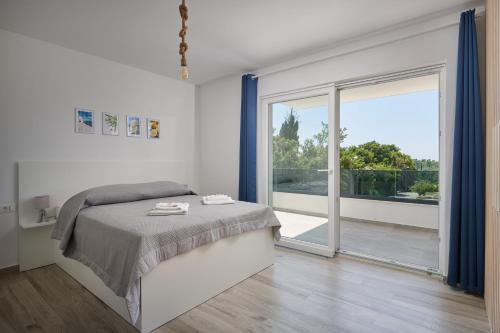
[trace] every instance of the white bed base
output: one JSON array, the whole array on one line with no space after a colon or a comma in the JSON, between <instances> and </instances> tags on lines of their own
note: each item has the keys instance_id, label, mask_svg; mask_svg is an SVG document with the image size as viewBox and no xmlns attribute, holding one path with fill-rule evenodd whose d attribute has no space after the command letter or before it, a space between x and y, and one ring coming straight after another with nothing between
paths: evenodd
<instances>
[{"instance_id":1,"label":"white bed base","mask_svg":"<svg viewBox=\"0 0 500 333\"><path fill-rule=\"evenodd\" d=\"M52 225L32 227L38 213L34 210L33 196L45 194L50 195L52 205L60 206L71 196L90 187L118 183L135 183L158 180L172 180L182 183L189 184L185 171L187 167L179 162L162 161L140 162L118 161L91 162L63 161L18 162L19 192L18 206L19 212L19 265L21 271L55 263L74 278L126 320L130 322L128 311L124 299L115 295L88 267L76 261L62 257L55 241L50 239ZM274 263L274 241L270 228L247 233L214 242L163 262L152 271L141 278L141 316L134 326L141 332L149 332L269 266Z\"/></svg>"},{"instance_id":2,"label":"white bed base","mask_svg":"<svg viewBox=\"0 0 500 333\"><path fill-rule=\"evenodd\" d=\"M271 228L251 232L221 240L201 247L163 262L152 271L141 279L141 315L135 326L140 332L149 332L224 291L260 271L272 265L274 261L274 244ZM124 298L118 297L86 266L74 260L64 258L58 265L121 316L130 323L130 319Z\"/></svg>"}]
</instances>

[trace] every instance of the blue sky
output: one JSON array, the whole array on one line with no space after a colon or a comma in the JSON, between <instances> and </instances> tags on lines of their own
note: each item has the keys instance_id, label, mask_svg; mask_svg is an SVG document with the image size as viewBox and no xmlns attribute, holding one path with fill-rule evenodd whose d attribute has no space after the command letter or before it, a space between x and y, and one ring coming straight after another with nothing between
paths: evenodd
<instances>
[{"instance_id":1,"label":"blue sky","mask_svg":"<svg viewBox=\"0 0 500 333\"><path fill-rule=\"evenodd\" d=\"M374 140L380 143L395 144L400 147L403 152L417 159L431 159L438 160L439 152L438 142L439 128L439 100L438 91L426 91L408 94L365 100L349 102L341 104L340 125L347 128L347 137L342 146L358 145ZM297 111L299 122L299 140L302 144L306 138L310 138L321 130L321 121L326 123L328 119L327 106L307 109L302 109ZM277 103L273 107L273 126L276 130L274 134L277 134L290 109L285 105Z\"/></svg>"}]
</instances>

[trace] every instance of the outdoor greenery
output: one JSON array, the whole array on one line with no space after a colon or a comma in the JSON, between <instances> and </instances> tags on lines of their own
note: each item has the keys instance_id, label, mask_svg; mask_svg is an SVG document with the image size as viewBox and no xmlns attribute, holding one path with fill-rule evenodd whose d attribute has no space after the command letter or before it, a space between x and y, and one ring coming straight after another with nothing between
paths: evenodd
<instances>
[{"instance_id":1,"label":"outdoor greenery","mask_svg":"<svg viewBox=\"0 0 500 333\"><path fill-rule=\"evenodd\" d=\"M424 159L420 160L415 160L416 168L417 170L426 171L438 171L439 169L439 162L434 160L428 159Z\"/></svg>"},{"instance_id":2,"label":"outdoor greenery","mask_svg":"<svg viewBox=\"0 0 500 333\"><path fill-rule=\"evenodd\" d=\"M429 192L437 192L437 172L427 173L417 171L436 171L440 168L437 161L425 159L417 160L402 152L400 148L393 144L382 144L375 141L371 141L363 144L340 148L341 186L341 192L374 196L386 195L385 196L395 195L395 190L405 192L410 191L415 192L422 196ZM321 131L300 143L298 134L299 124L299 119L292 109L282 124L278 135L273 135L273 164L275 169L314 170L324 170L328 168L328 125L322 121ZM304 181L304 176L289 176L300 174L296 172L288 172L288 177L280 178L284 181ZM346 128L341 128L339 135L340 144L344 141L348 134ZM395 187L395 183L402 184Z\"/></svg>"},{"instance_id":3,"label":"outdoor greenery","mask_svg":"<svg viewBox=\"0 0 500 333\"><path fill-rule=\"evenodd\" d=\"M297 119L295 114L292 109L290 113L283 123L281 127L279 132L279 136L285 138L289 139L293 141L299 141L298 132L299 124L298 119Z\"/></svg>"},{"instance_id":4,"label":"outdoor greenery","mask_svg":"<svg viewBox=\"0 0 500 333\"><path fill-rule=\"evenodd\" d=\"M419 196L424 196L428 193L433 193L438 191L438 184L423 180L422 180L415 182L413 186L411 186L411 191L419 194Z\"/></svg>"},{"instance_id":5,"label":"outdoor greenery","mask_svg":"<svg viewBox=\"0 0 500 333\"><path fill-rule=\"evenodd\" d=\"M345 147L340 149L340 162L341 168L352 169L388 170L401 169L412 170L416 170L415 161L408 155L401 152L400 148L393 144L381 144L375 141L373 141L356 146Z\"/></svg>"},{"instance_id":6,"label":"outdoor greenery","mask_svg":"<svg viewBox=\"0 0 500 333\"><path fill-rule=\"evenodd\" d=\"M298 134L299 122L296 115L292 109L283 123L279 131L279 135L273 135L273 162L275 168L292 168L315 169L324 169L328 168L328 125L322 121L322 130L311 138L304 139L303 145L299 143L299 138ZM414 160L408 155L401 152L400 148L393 144L381 144L375 141L371 141L357 146L343 147L340 150L340 160L341 168L352 169L389 170L396 169L417 170L417 164L427 166L436 161L426 160L418 161ZM339 134L341 144L347 136L347 128L342 128ZM426 170L431 169L426 166Z\"/></svg>"}]
</instances>

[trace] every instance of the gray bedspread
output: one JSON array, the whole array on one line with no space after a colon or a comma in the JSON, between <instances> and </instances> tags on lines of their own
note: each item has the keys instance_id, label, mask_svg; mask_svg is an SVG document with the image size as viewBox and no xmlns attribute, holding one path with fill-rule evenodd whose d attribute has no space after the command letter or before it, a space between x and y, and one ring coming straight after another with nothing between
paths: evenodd
<instances>
[{"instance_id":1,"label":"gray bedspread","mask_svg":"<svg viewBox=\"0 0 500 333\"><path fill-rule=\"evenodd\" d=\"M272 227L276 239L280 238L279 230L280 224L269 206L238 201L234 204L226 205L201 205L201 198L182 185L169 182L108 186L88 190L78 194L66 202L62 208L53 232L53 238L61 240L60 247L65 256L78 260L92 269L103 281L106 285L118 295L126 299L132 323L137 321L140 311L140 277L146 274L163 261L213 241L250 231ZM188 202L190 206L188 215L154 216L146 216L147 211L153 208L157 202Z\"/></svg>"}]
</instances>

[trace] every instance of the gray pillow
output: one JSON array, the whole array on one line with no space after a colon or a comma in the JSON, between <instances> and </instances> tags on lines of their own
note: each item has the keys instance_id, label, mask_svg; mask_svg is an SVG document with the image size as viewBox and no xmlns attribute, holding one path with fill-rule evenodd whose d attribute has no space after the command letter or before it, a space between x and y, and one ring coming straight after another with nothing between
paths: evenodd
<instances>
[{"instance_id":1,"label":"gray pillow","mask_svg":"<svg viewBox=\"0 0 500 333\"><path fill-rule=\"evenodd\" d=\"M131 184L124 184L110 185L93 188L86 191L87 193L85 203L88 206L93 206L110 204L143 200L165 197L185 195L194 194L186 185L182 185L178 183L169 181L160 181L158 182Z\"/></svg>"}]
</instances>

